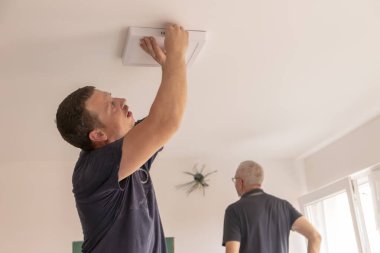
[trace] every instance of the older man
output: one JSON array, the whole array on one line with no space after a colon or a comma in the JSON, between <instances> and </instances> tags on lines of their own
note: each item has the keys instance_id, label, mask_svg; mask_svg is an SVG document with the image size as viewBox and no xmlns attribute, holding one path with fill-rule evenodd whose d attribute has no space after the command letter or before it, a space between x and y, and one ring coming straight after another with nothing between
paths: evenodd
<instances>
[{"instance_id":1,"label":"older man","mask_svg":"<svg viewBox=\"0 0 380 253\"><path fill-rule=\"evenodd\" d=\"M287 253L290 230L297 231L308 239L308 253L319 253L321 238L317 230L288 202L266 193L261 188L264 177L264 173L262 167L254 161L244 161L239 166L233 179L237 193L242 198L226 208L224 224L223 244L226 248L226 253Z\"/></svg>"}]
</instances>

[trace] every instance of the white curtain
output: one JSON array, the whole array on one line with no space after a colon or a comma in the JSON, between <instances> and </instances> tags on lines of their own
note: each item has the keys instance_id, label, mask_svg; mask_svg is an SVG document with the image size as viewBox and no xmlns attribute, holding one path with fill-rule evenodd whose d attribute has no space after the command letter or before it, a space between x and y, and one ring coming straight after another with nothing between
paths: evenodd
<instances>
[{"instance_id":1,"label":"white curtain","mask_svg":"<svg viewBox=\"0 0 380 253\"><path fill-rule=\"evenodd\" d=\"M376 169L372 169L369 175L369 181L373 197L373 203L375 216L376 222L376 226L379 233L380 233L380 168L374 168Z\"/></svg>"}]
</instances>

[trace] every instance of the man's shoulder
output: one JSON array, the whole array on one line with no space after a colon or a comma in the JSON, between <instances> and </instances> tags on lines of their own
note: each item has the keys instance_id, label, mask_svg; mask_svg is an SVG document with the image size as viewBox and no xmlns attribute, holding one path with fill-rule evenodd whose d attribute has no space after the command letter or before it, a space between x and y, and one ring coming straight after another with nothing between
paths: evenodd
<instances>
[{"instance_id":1,"label":"man's shoulder","mask_svg":"<svg viewBox=\"0 0 380 253\"><path fill-rule=\"evenodd\" d=\"M287 210L292 209L294 208L292 204L287 200L277 196L269 194L265 194L268 201L282 210Z\"/></svg>"},{"instance_id":2,"label":"man's shoulder","mask_svg":"<svg viewBox=\"0 0 380 253\"><path fill-rule=\"evenodd\" d=\"M264 192L264 195L265 197L274 201L283 202L287 202L287 200L283 199L280 197Z\"/></svg>"},{"instance_id":3,"label":"man's shoulder","mask_svg":"<svg viewBox=\"0 0 380 253\"><path fill-rule=\"evenodd\" d=\"M226 212L229 212L239 210L242 205L244 205L243 199L241 197L240 199L228 205L226 209Z\"/></svg>"},{"instance_id":4,"label":"man's shoulder","mask_svg":"<svg viewBox=\"0 0 380 253\"><path fill-rule=\"evenodd\" d=\"M279 197L268 193L263 190L261 190L257 192L253 192L252 194L240 199L240 201L235 202L234 204L236 203L236 206L240 206L249 205L253 203L263 205L267 205L264 203L270 203L278 205L289 205L288 201Z\"/></svg>"},{"instance_id":5,"label":"man's shoulder","mask_svg":"<svg viewBox=\"0 0 380 253\"><path fill-rule=\"evenodd\" d=\"M93 160L102 160L109 159L108 155L117 154L119 154L122 150L122 146L123 138L122 138L98 148L88 151L81 150L83 151L81 151L75 167L79 167L84 166L91 162ZM97 164L93 164L91 165L95 165Z\"/></svg>"},{"instance_id":6,"label":"man's shoulder","mask_svg":"<svg viewBox=\"0 0 380 253\"><path fill-rule=\"evenodd\" d=\"M84 154L89 155L98 155L99 153L110 152L121 149L123 143L124 137L121 138L116 140L101 147L84 153Z\"/></svg>"},{"instance_id":7,"label":"man's shoulder","mask_svg":"<svg viewBox=\"0 0 380 253\"><path fill-rule=\"evenodd\" d=\"M92 185L99 185L112 175L120 164L122 144L122 139L119 139L100 148L89 151L82 151L75 165L72 177L73 191L78 192Z\"/></svg>"}]
</instances>

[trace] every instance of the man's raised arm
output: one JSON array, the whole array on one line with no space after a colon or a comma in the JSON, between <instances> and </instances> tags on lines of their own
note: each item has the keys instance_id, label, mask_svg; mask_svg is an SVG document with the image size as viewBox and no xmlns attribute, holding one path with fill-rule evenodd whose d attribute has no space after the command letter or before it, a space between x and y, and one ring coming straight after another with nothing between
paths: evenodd
<instances>
[{"instance_id":1,"label":"man's raised arm","mask_svg":"<svg viewBox=\"0 0 380 253\"><path fill-rule=\"evenodd\" d=\"M164 51L159 47L153 38L141 47L154 58L162 67L162 81L149 113L144 120L129 131L124 138L122 157L119 170L119 181L128 176L138 169L161 147L169 140L178 129L184 113L187 94L187 81L185 55L188 44L188 32L181 27L176 25L167 25L165 29L165 34Z\"/></svg>"}]
</instances>

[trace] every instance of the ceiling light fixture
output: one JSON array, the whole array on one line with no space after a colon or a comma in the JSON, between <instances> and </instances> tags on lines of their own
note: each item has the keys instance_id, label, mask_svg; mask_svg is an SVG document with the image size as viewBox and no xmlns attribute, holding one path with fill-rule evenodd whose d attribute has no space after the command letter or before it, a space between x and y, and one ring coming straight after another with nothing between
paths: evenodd
<instances>
[{"instance_id":1,"label":"ceiling light fixture","mask_svg":"<svg viewBox=\"0 0 380 253\"><path fill-rule=\"evenodd\" d=\"M122 61L124 65L143 66L161 66L140 48L140 39L147 36L150 37L150 36L154 37L161 48L164 48L165 29L159 28L135 27L129 27L127 32L127 36L125 48L122 57ZM189 36L189 42L186 57L186 62L189 67L193 63L203 46L205 42L206 38L206 31L188 30Z\"/></svg>"}]
</instances>

